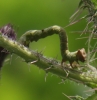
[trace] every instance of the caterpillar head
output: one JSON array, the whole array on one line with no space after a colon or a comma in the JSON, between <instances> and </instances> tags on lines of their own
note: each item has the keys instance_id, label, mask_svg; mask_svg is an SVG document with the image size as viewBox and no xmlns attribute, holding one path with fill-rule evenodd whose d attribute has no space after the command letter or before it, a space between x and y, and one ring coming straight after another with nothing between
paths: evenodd
<instances>
[{"instance_id":1,"label":"caterpillar head","mask_svg":"<svg viewBox=\"0 0 97 100\"><path fill-rule=\"evenodd\" d=\"M86 60L86 56L87 56L86 52L84 48L83 48L79 50L78 49L76 56L77 60L82 61L80 62L85 62Z\"/></svg>"}]
</instances>

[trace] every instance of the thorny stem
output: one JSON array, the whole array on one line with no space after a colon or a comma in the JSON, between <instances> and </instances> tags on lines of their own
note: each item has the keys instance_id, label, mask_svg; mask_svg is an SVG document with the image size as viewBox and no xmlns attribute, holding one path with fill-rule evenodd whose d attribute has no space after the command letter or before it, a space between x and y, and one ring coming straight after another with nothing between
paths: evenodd
<instances>
[{"instance_id":1,"label":"thorny stem","mask_svg":"<svg viewBox=\"0 0 97 100\"><path fill-rule=\"evenodd\" d=\"M64 70L63 70L59 61L57 61L57 60L44 57L44 56L36 51L32 51L34 50L30 51L29 49L18 42L11 40L8 38L2 35L0 35L0 46L4 47L6 49L12 53L14 53L21 57L26 61L24 62L30 63L31 61L31 64L33 60L34 61L36 62L32 64L34 64L40 68L44 69L46 72L50 72L55 74L59 76L63 79L66 79L66 73L67 72L63 71L65 70L69 71L69 76L68 74L67 78L71 80L76 80L74 81L79 82L85 84L90 87L95 88L93 87L97 87L97 72L88 71L86 72L82 72L80 69L79 71L71 68L68 68L67 64L64 69ZM49 70L46 70L47 69Z\"/></svg>"},{"instance_id":2,"label":"thorny stem","mask_svg":"<svg viewBox=\"0 0 97 100\"><path fill-rule=\"evenodd\" d=\"M67 36L60 33L60 27L56 27L59 29L56 31L55 27L51 27L49 31L49 28L43 30L39 30L29 31L27 32L21 37L19 42L14 41L2 35L0 35L0 46L4 47L6 49L12 53L14 53L23 58L24 58L25 62L31 62L31 64L35 64L36 65L40 68L44 69L47 72L51 72L59 76L63 79L67 78L75 81L78 82L82 83L92 88L93 88L97 87L97 70L88 64L86 65L92 69L94 70L89 70L85 72L80 70L77 70L70 68L69 69L67 65L66 64L64 69L62 68L60 62L54 59L50 59L45 57L41 54L35 51L31 51L26 47L29 47L29 43L33 41L37 41L38 39L43 38L50 35L54 34L54 32L60 36L60 40L62 40L62 37L67 37ZM79 5L81 9L84 8L82 9L88 8L89 15L84 17L85 18L90 17L87 26L88 28L88 24L92 22L94 22L94 29L93 33L95 34L97 33L97 6L96 8L94 4L93 6L93 2L96 3L92 0L81 0L80 4ZM74 61L78 62L78 60L82 61L83 60L75 57L78 57L77 54L79 50L74 52L70 52L68 49L68 42L66 38L64 39L66 40L61 41L61 52L63 58L63 62L65 62L65 60L68 60L71 64ZM95 100L97 99L97 95L95 92L95 94L88 98L86 99L89 100ZM91 40L93 34L91 32L90 38L89 36L88 51L88 55L90 52L89 47ZM70 72L66 78L66 71L63 71L66 70ZM44 34L47 29L50 34L49 35L46 31L46 34ZM88 63L90 59L90 57L89 56L87 60ZM80 21L78 20L79 21L74 21L76 22ZM63 33L63 28L62 31ZM62 43L63 41L64 43ZM65 43L65 45L63 44ZM67 53L68 51L68 55ZM85 5L82 5L83 4ZM81 7L82 6L84 7ZM36 34L33 34L34 33Z\"/></svg>"}]
</instances>

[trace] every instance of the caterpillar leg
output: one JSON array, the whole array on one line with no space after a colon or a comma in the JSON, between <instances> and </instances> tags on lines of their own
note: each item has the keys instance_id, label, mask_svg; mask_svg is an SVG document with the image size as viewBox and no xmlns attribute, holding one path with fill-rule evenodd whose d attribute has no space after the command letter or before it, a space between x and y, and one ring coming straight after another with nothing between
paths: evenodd
<instances>
[{"instance_id":1,"label":"caterpillar leg","mask_svg":"<svg viewBox=\"0 0 97 100\"><path fill-rule=\"evenodd\" d=\"M73 68L78 68L80 64L79 63L78 61L72 61L71 63L70 61L70 66Z\"/></svg>"},{"instance_id":2,"label":"caterpillar leg","mask_svg":"<svg viewBox=\"0 0 97 100\"><path fill-rule=\"evenodd\" d=\"M62 59L61 64L62 69L63 68L68 66L69 68L70 66L70 64L66 64L66 62L65 64L66 60Z\"/></svg>"},{"instance_id":3,"label":"caterpillar leg","mask_svg":"<svg viewBox=\"0 0 97 100\"><path fill-rule=\"evenodd\" d=\"M61 64L61 65L63 69L64 65L66 65L65 61L66 62L64 59L62 59Z\"/></svg>"}]
</instances>

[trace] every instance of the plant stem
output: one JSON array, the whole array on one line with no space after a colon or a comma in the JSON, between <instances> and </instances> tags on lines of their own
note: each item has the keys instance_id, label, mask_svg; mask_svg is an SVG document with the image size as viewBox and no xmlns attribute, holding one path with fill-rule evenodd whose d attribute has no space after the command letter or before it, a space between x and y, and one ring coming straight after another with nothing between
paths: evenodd
<instances>
[{"instance_id":1,"label":"plant stem","mask_svg":"<svg viewBox=\"0 0 97 100\"><path fill-rule=\"evenodd\" d=\"M97 72L95 71L96 72L89 71L85 72L81 72L71 68L68 68L68 66L64 66L66 67L63 69L60 64L60 62L54 59L44 57L44 56L36 51L31 51L26 47L22 45L18 42L11 40L8 38L0 34L0 46L4 47L6 49L12 53L14 53L23 58L27 63L30 62L34 64L40 68L41 68L47 72L50 72L57 75L63 79L66 79L67 78L75 81L78 82L85 84L88 86L94 88L92 87L97 87ZM69 71L69 73L67 77L66 78L67 73L65 72L68 71ZM35 63L32 61L36 61ZM65 71L63 70L67 70Z\"/></svg>"}]
</instances>

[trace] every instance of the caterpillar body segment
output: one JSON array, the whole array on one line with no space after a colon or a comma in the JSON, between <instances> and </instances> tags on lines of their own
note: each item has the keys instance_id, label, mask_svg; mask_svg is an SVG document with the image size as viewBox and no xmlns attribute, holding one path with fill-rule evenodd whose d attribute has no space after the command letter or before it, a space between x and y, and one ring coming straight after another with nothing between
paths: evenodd
<instances>
[{"instance_id":1,"label":"caterpillar body segment","mask_svg":"<svg viewBox=\"0 0 97 100\"><path fill-rule=\"evenodd\" d=\"M58 34L60 39L60 49L62 57L62 61L61 64L63 67L63 63L67 61L69 61L69 62L72 67L72 64L75 60L78 64L78 61L84 62L86 57L86 53L84 48L83 48L79 50L74 52L70 52L68 48L68 38L66 33L64 29L65 28L63 28L59 26L55 25L41 30L32 30L28 31L24 34L22 35L19 41L20 43L27 47L29 47L30 42L37 41L42 38L46 38L45 37L55 34Z\"/></svg>"}]
</instances>

